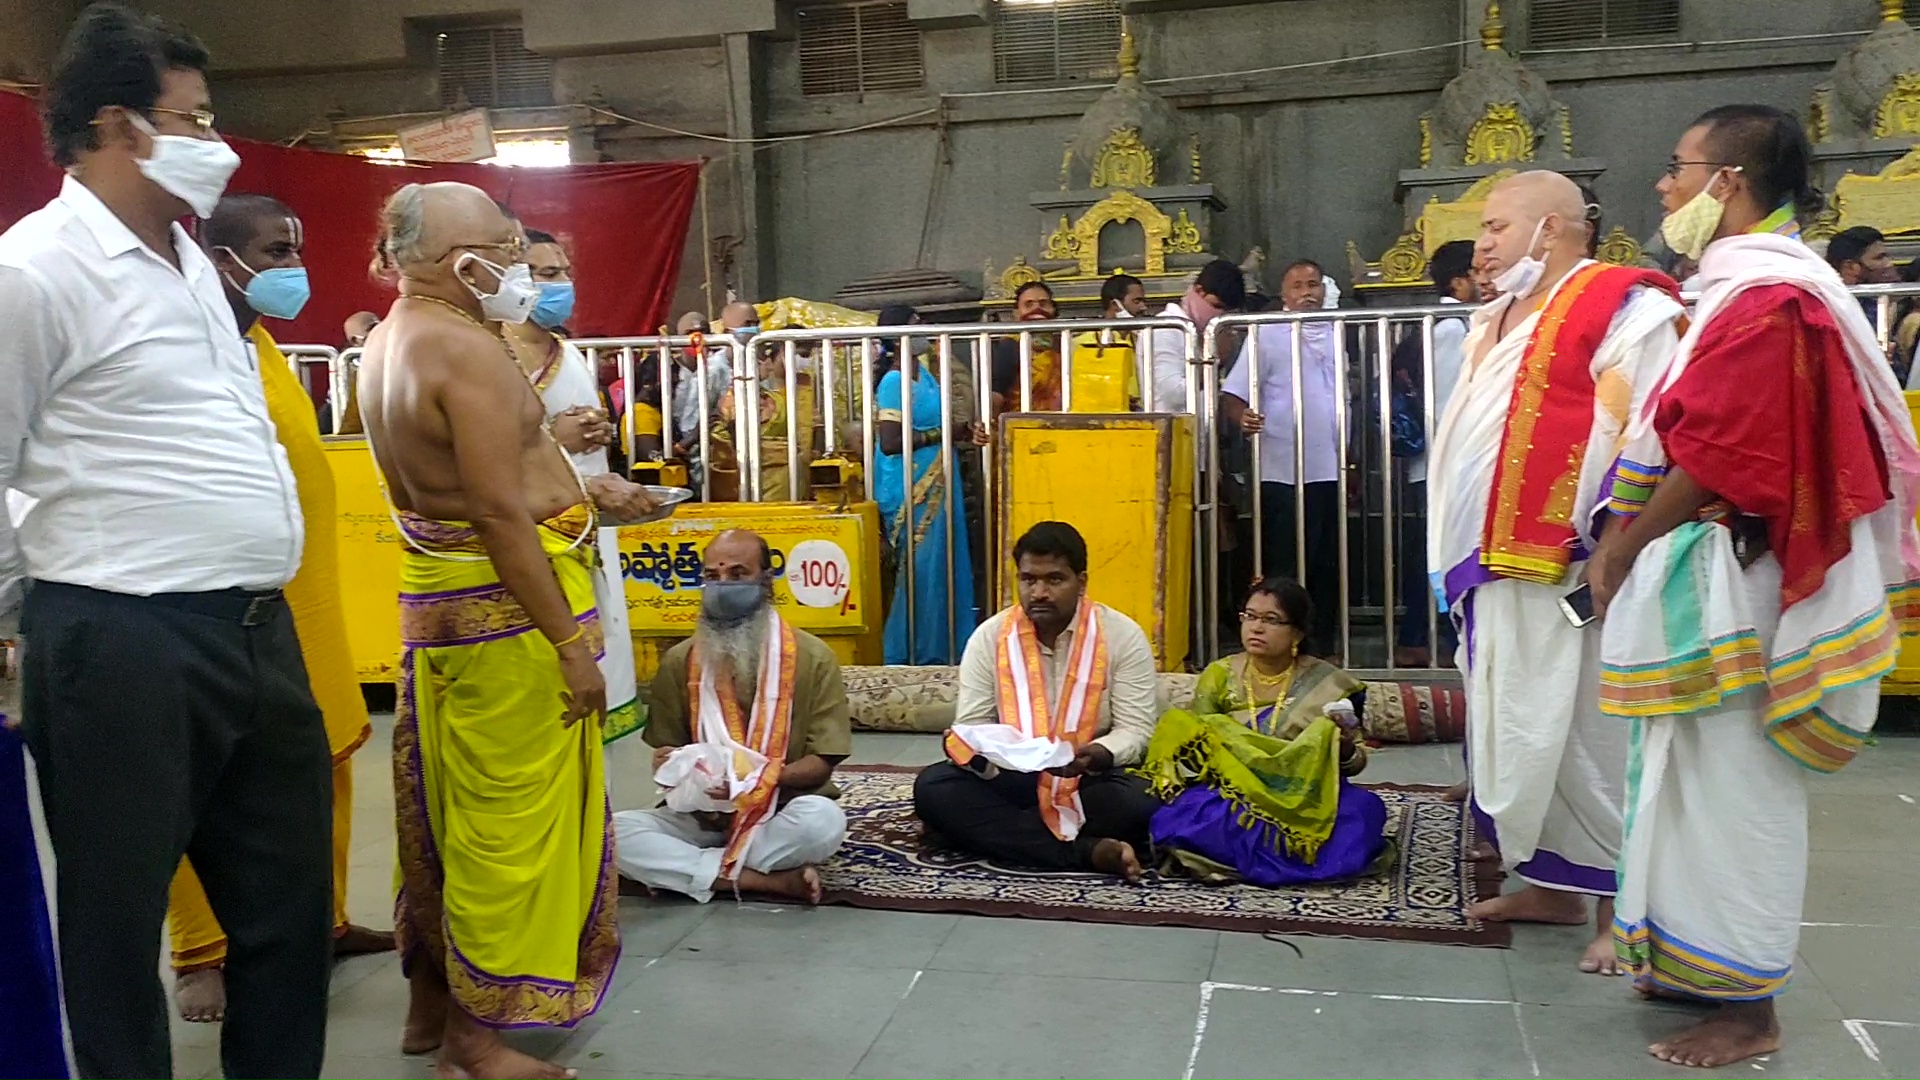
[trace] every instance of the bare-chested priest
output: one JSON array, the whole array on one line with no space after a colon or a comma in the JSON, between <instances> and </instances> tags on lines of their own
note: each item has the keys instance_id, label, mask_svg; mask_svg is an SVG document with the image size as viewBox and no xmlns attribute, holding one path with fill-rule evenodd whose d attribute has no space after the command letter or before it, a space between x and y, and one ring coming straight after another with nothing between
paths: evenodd
<instances>
[{"instance_id":1,"label":"bare-chested priest","mask_svg":"<svg viewBox=\"0 0 1920 1080\"><path fill-rule=\"evenodd\" d=\"M485 193L464 184L443 183L399 189L383 211L375 266L397 280L400 297L368 341L358 386L363 419L402 533L401 633L404 649L394 734L396 821L402 880L396 927L413 996L402 1047L409 1054L439 1050L441 1074L480 1077L559 1077L569 1072L508 1048L496 1030L534 1026L572 1027L598 1009L620 951L600 729L606 689L595 660L604 645L594 602L592 561L597 508L622 517L652 507L642 488L601 476L590 494L544 426L541 402L499 335L499 323L526 320L538 296L519 254L515 228Z\"/></svg>"},{"instance_id":2,"label":"bare-chested priest","mask_svg":"<svg viewBox=\"0 0 1920 1080\"><path fill-rule=\"evenodd\" d=\"M1577 627L1561 613L1561 599L1577 588L1604 521L1599 513L1629 419L1647 397L1676 348L1682 310L1674 283L1661 274L1593 262L1585 254L1598 207L1588 206L1574 182L1555 172L1531 171L1508 178L1489 194L1477 251L1501 297L1476 311L1465 346L1466 368L1440 423L1431 457L1429 565L1441 578L1449 608L1461 623L1469 721L1469 764L1475 818L1526 888L1476 905L1470 913L1489 920L1583 924L1587 894L1597 897L1597 929L1578 966L1589 973L1620 974L1611 932L1628 746L1628 725L1599 713L1599 627Z\"/></svg>"}]
</instances>

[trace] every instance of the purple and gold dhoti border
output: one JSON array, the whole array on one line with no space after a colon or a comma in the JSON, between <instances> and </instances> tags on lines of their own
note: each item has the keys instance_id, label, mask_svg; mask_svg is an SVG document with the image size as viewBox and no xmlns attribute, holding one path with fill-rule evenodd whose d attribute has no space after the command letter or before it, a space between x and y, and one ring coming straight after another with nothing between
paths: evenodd
<instances>
[{"instance_id":1,"label":"purple and gold dhoti border","mask_svg":"<svg viewBox=\"0 0 1920 1080\"><path fill-rule=\"evenodd\" d=\"M498 1028L573 1026L599 1008L618 958L617 889L600 732L594 722L563 726L565 685L554 648L504 586L470 526L404 515L400 610L403 656L393 739L400 885L395 918L405 969L424 961L442 969L456 1004L479 1023ZM593 587L593 513L582 504L540 524L541 541L577 619L597 655L604 647Z\"/></svg>"}]
</instances>

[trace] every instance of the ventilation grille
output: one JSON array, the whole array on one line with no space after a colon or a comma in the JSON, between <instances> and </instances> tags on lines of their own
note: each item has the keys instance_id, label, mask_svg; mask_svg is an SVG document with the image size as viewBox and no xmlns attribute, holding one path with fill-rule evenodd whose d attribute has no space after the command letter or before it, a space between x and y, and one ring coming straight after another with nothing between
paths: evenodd
<instances>
[{"instance_id":1,"label":"ventilation grille","mask_svg":"<svg viewBox=\"0 0 1920 1080\"><path fill-rule=\"evenodd\" d=\"M924 87L925 73L920 30L908 17L907 4L896 0L803 7L797 11L801 88L804 95L816 95L917 90Z\"/></svg>"},{"instance_id":2,"label":"ventilation grille","mask_svg":"<svg viewBox=\"0 0 1920 1080\"><path fill-rule=\"evenodd\" d=\"M437 34L436 65L441 106L454 107L463 98L471 106L489 108L518 108L554 105L552 86L553 60L526 50L520 27L454 28Z\"/></svg>"},{"instance_id":3,"label":"ventilation grille","mask_svg":"<svg viewBox=\"0 0 1920 1080\"><path fill-rule=\"evenodd\" d=\"M1121 16L1118 0L997 0L993 41L995 81L1002 84L1053 83L1114 79L1117 75L1117 60L1121 39Z\"/></svg>"},{"instance_id":4,"label":"ventilation grille","mask_svg":"<svg viewBox=\"0 0 1920 1080\"><path fill-rule=\"evenodd\" d=\"M1531 0L1527 24L1527 47L1531 50L1583 47L1613 42L1677 35L1680 30L1680 0Z\"/></svg>"}]
</instances>

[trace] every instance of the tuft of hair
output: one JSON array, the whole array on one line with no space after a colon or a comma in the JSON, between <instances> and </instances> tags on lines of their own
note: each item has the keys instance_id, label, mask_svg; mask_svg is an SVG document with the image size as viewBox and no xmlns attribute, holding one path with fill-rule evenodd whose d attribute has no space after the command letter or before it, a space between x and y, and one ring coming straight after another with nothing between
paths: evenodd
<instances>
[{"instance_id":1,"label":"tuft of hair","mask_svg":"<svg viewBox=\"0 0 1920 1080\"><path fill-rule=\"evenodd\" d=\"M169 22L116 3L90 4L73 24L54 63L41 107L47 147L54 164L63 169L73 166L81 154L101 148L94 121L102 109L115 106L144 115L150 112L162 94L161 75L168 70L208 71L211 56L197 38Z\"/></svg>"},{"instance_id":2,"label":"tuft of hair","mask_svg":"<svg viewBox=\"0 0 1920 1080\"><path fill-rule=\"evenodd\" d=\"M1216 259L1203 266L1197 275L1195 283L1201 291L1213 295L1222 301L1227 310L1241 310L1246 304L1245 276L1239 267L1226 259Z\"/></svg>"},{"instance_id":3,"label":"tuft of hair","mask_svg":"<svg viewBox=\"0 0 1920 1080\"><path fill-rule=\"evenodd\" d=\"M1062 558L1075 574L1086 573L1088 563L1087 548L1083 537L1072 525L1058 521L1042 521L1029 528L1016 542L1013 552L1015 564L1026 555Z\"/></svg>"},{"instance_id":4,"label":"tuft of hair","mask_svg":"<svg viewBox=\"0 0 1920 1080\"><path fill-rule=\"evenodd\" d=\"M1812 146L1800 121L1791 114L1772 106L1736 103L1707 111L1695 120L1691 128L1705 127L1707 152L1714 162L1740 167L1758 202L1767 210L1791 203L1801 221L1809 221L1824 208L1824 197L1811 180Z\"/></svg>"},{"instance_id":5,"label":"tuft of hair","mask_svg":"<svg viewBox=\"0 0 1920 1080\"><path fill-rule=\"evenodd\" d=\"M389 279L398 274L403 265L423 259L425 255L422 245L425 238L425 189L421 184L406 184L394 192L383 206L379 216L379 226L371 272L376 278Z\"/></svg>"},{"instance_id":6,"label":"tuft of hair","mask_svg":"<svg viewBox=\"0 0 1920 1080\"><path fill-rule=\"evenodd\" d=\"M201 242L208 250L223 248L233 252L238 252L251 245L258 234L260 223L265 220L283 220L297 217L292 210L279 200L269 195L246 193L233 193L221 197L212 216L205 220L201 228Z\"/></svg>"},{"instance_id":7,"label":"tuft of hair","mask_svg":"<svg viewBox=\"0 0 1920 1080\"><path fill-rule=\"evenodd\" d=\"M1137 286L1144 289L1144 284L1139 278L1128 274L1120 273L1109 277L1103 284L1101 292L1102 307L1109 307L1122 301L1131 289Z\"/></svg>"},{"instance_id":8,"label":"tuft of hair","mask_svg":"<svg viewBox=\"0 0 1920 1080\"><path fill-rule=\"evenodd\" d=\"M913 306L896 303L883 306L879 311L877 317L877 325L884 326L899 326L911 324L916 314Z\"/></svg>"},{"instance_id":9,"label":"tuft of hair","mask_svg":"<svg viewBox=\"0 0 1920 1080\"><path fill-rule=\"evenodd\" d=\"M1464 239L1447 242L1436 249L1429 263L1429 273L1436 288L1443 293L1447 292L1452 282L1460 278L1471 279L1474 254L1474 241Z\"/></svg>"},{"instance_id":10,"label":"tuft of hair","mask_svg":"<svg viewBox=\"0 0 1920 1080\"><path fill-rule=\"evenodd\" d=\"M1885 237L1880 231L1869 226L1855 226L1835 234L1828 243L1825 255L1827 262L1837 269L1845 262L1860 261L1871 246L1884 242Z\"/></svg>"},{"instance_id":11,"label":"tuft of hair","mask_svg":"<svg viewBox=\"0 0 1920 1080\"><path fill-rule=\"evenodd\" d=\"M545 245L558 245L560 241L552 234L538 229L528 228L525 230L528 246L547 244Z\"/></svg>"}]
</instances>

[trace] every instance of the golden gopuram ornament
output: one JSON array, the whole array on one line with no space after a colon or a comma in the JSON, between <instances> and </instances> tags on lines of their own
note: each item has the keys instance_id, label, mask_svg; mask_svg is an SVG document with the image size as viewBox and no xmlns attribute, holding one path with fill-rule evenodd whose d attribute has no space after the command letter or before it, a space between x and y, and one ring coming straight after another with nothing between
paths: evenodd
<instances>
[{"instance_id":1,"label":"golden gopuram ornament","mask_svg":"<svg viewBox=\"0 0 1920 1080\"><path fill-rule=\"evenodd\" d=\"M1902 0L1880 0L1877 20L1869 33L1836 61L1830 77L1814 89L1808 108L1808 132L1814 143L1815 185L1830 194L1828 204L1812 220L1802 220L1803 236L1816 242L1854 225L1869 225L1885 233L1897 259L1920 255L1920 173L1912 153L1920 136L1920 33L1906 22Z\"/></svg>"},{"instance_id":2,"label":"golden gopuram ornament","mask_svg":"<svg viewBox=\"0 0 1920 1080\"><path fill-rule=\"evenodd\" d=\"M1201 138L1189 130L1174 107L1147 86L1141 77L1142 57L1129 20L1123 19L1117 81L1081 118L1063 156L1056 190L1033 195L1030 203L1041 215L1039 259L1018 256L1003 272L987 266L984 304L990 308L1010 304L1014 291L1031 280L1046 280L1064 309L1097 305L1100 288L1109 274L1123 271L1142 278L1151 299L1171 299L1183 294L1190 275L1209 259L1214 217L1226 205L1203 179Z\"/></svg>"}]
</instances>

